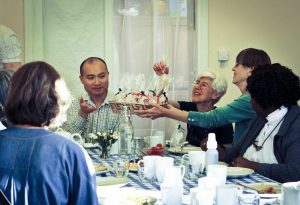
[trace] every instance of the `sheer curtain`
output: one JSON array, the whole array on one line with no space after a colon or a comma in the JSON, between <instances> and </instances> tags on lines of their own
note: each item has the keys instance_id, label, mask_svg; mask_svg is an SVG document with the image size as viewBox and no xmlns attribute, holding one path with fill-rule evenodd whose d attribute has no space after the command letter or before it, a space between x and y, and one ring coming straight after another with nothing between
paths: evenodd
<instances>
[{"instance_id":1,"label":"sheer curtain","mask_svg":"<svg viewBox=\"0 0 300 205\"><path fill-rule=\"evenodd\" d=\"M192 42L196 42L195 35L195 4L194 0L146 0L142 1L136 0L114 0L113 9L113 22L114 44L115 49L114 56L115 67L120 71L119 74L127 72L134 73L143 73L150 78L154 73L152 68L154 63L162 60L166 61L170 68L170 74L174 80L166 95L171 99L188 100L191 94L191 84L194 77L195 60L195 46ZM147 119L141 120L134 116L134 126L140 128L148 128L166 130L168 137L172 130L177 126L177 122L165 119L160 119L153 121Z\"/></svg>"},{"instance_id":2,"label":"sheer curtain","mask_svg":"<svg viewBox=\"0 0 300 205\"><path fill-rule=\"evenodd\" d=\"M197 0L115 0L111 1L97 0L72 0L26 0L24 2L25 12L25 61L40 60L46 61L54 66L66 80L74 96L81 95L83 89L79 79L79 66L83 59L89 56L100 56L106 60L110 71L110 89L115 93L120 85L120 77L124 72L134 74L143 73L150 78L154 73L152 69L153 63L164 59L171 69L170 74L174 78L167 94L170 99L185 100L190 99L192 82L196 71L199 66L197 50L199 45L197 27L194 22L200 17L196 17ZM153 121L146 119L141 119L134 116L134 129L160 129L165 130L168 137L177 123L166 119L160 119Z\"/></svg>"}]
</instances>

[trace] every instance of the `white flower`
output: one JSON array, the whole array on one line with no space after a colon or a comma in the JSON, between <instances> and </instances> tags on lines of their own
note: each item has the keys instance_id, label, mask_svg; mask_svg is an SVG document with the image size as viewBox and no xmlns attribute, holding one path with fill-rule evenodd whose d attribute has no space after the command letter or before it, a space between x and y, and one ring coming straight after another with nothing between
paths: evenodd
<instances>
[{"instance_id":1,"label":"white flower","mask_svg":"<svg viewBox=\"0 0 300 205\"><path fill-rule=\"evenodd\" d=\"M97 139L97 135L93 134L95 133L90 133L89 132L88 137L92 139Z\"/></svg>"}]
</instances>

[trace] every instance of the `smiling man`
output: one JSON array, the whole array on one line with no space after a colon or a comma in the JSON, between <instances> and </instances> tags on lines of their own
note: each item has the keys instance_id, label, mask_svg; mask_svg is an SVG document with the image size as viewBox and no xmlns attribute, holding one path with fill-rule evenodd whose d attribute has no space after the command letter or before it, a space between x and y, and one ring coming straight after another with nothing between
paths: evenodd
<instances>
[{"instance_id":1,"label":"smiling man","mask_svg":"<svg viewBox=\"0 0 300 205\"><path fill-rule=\"evenodd\" d=\"M86 92L84 95L77 100L73 101L68 113L68 119L63 128L68 131L72 133L80 133L84 138L90 133L95 133L101 131L115 131L118 127L120 118L119 114L113 113L110 106L108 102L114 98L114 95L108 91L109 83L109 74L106 63L103 59L96 57L89 57L81 63L80 68L80 80L83 85Z\"/></svg>"}]
</instances>

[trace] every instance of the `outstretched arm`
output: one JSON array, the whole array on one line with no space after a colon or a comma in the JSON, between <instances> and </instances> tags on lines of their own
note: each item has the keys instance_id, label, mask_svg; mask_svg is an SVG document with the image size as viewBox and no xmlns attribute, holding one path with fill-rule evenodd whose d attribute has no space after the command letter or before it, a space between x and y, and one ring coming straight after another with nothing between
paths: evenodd
<instances>
[{"instance_id":1,"label":"outstretched arm","mask_svg":"<svg viewBox=\"0 0 300 205\"><path fill-rule=\"evenodd\" d=\"M165 117L187 123L188 112L187 111L183 111L176 108L170 104L167 105L167 108L161 106L153 103L154 104L149 104L153 106L153 108L146 110L142 110L136 111L133 113L141 117L146 118L156 119L161 117Z\"/></svg>"}]
</instances>

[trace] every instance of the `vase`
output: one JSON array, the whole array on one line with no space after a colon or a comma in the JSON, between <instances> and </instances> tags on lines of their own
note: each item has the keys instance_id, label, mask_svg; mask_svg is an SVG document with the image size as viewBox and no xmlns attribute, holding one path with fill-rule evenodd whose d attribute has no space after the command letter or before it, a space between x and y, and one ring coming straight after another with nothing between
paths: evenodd
<instances>
[{"instance_id":1,"label":"vase","mask_svg":"<svg viewBox=\"0 0 300 205\"><path fill-rule=\"evenodd\" d=\"M107 159L109 156L109 147L107 146L101 146L101 151L100 158L105 159Z\"/></svg>"}]
</instances>

